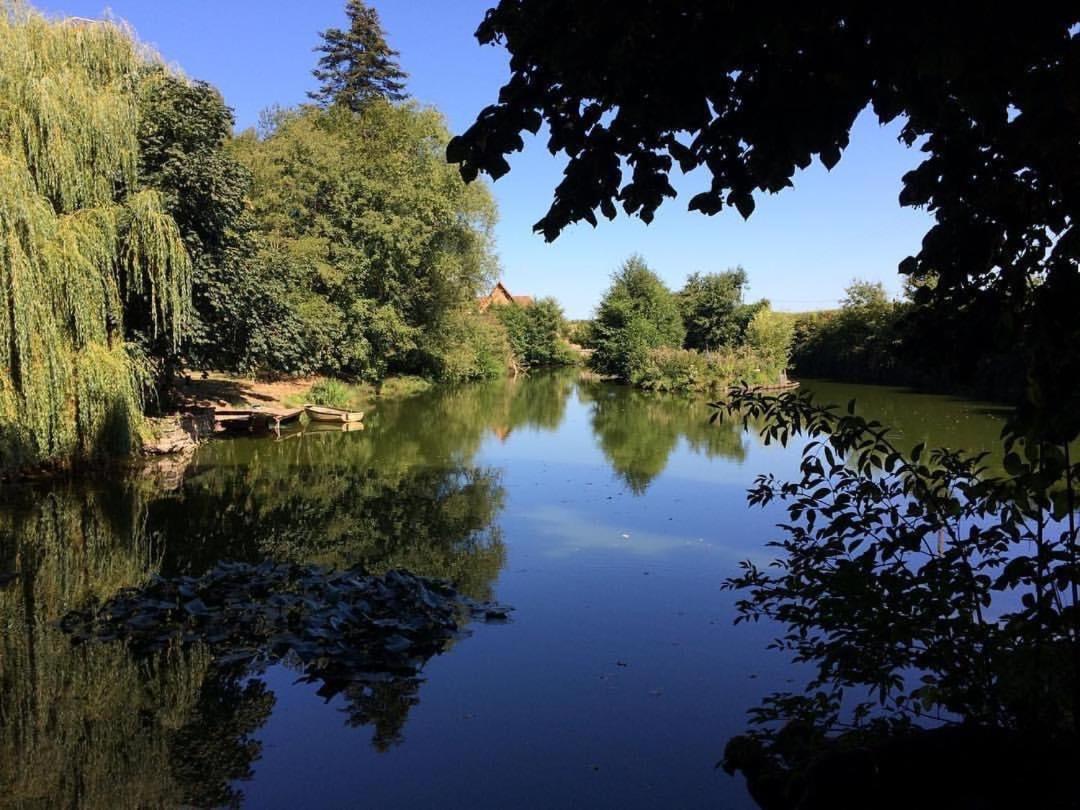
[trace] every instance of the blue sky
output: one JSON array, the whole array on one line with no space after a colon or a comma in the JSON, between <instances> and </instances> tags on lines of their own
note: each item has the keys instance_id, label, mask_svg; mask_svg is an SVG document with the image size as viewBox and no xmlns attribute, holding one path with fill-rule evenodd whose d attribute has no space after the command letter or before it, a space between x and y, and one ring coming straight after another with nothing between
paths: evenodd
<instances>
[{"instance_id":1,"label":"blue sky","mask_svg":"<svg viewBox=\"0 0 1080 810\"><path fill-rule=\"evenodd\" d=\"M795 178L795 189L758 198L756 212L746 223L732 210L710 218L684 210L690 196L707 185L704 177L675 178L679 198L667 203L649 227L626 216L591 229L586 223L571 228L551 246L532 233L530 226L544 214L562 170L562 161L548 154L542 137L528 143L525 152L511 157L512 173L491 186L499 205L498 248L506 282L513 292L557 296L571 317L588 317L608 283L611 272L631 253L638 252L675 289L690 271L718 271L740 264L749 272L751 298L768 297L777 309L800 310L833 306L853 277L883 281L891 292L899 293L898 262L916 250L930 222L928 214L897 206L901 175L918 163L918 154L896 142L897 126L882 128L866 113L857 121L850 148L831 173L817 163ZM314 84L311 76L319 30L344 23L344 0L111 0L41 0L33 5L50 13L97 17L108 7L189 76L213 82L236 112L238 127L252 126L267 105L301 103ZM463 131L486 104L493 102L508 72L506 51L478 45L472 34L494 0L372 0L409 76L409 90L419 101L439 107L455 132Z\"/></svg>"}]
</instances>

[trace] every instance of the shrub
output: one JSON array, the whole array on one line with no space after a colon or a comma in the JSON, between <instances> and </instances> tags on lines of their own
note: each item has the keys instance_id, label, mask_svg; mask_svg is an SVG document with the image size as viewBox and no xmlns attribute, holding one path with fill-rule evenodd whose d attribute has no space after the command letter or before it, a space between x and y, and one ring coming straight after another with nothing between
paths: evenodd
<instances>
[{"instance_id":1,"label":"shrub","mask_svg":"<svg viewBox=\"0 0 1080 810\"><path fill-rule=\"evenodd\" d=\"M667 348L650 350L641 366L636 370L631 382L639 387L649 390L679 392L719 392L739 383L751 386L775 384L777 377L767 360L749 347L744 346L722 351L703 353L692 350Z\"/></svg>"},{"instance_id":2,"label":"shrub","mask_svg":"<svg viewBox=\"0 0 1080 810\"><path fill-rule=\"evenodd\" d=\"M351 391L348 385L338 379L323 379L316 382L309 391L308 396L311 403L327 407L346 408L351 398Z\"/></svg>"},{"instance_id":3,"label":"shrub","mask_svg":"<svg viewBox=\"0 0 1080 810\"><path fill-rule=\"evenodd\" d=\"M592 320L570 320L565 323L564 335L569 342L580 346L587 347L591 341L592 329Z\"/></svg>"},{"instance_id":4,"label":"shrub","mask_svg":"<svg viewBox=\"0 0 1080 810\"><path fill-rule=\"evenodd\" d=\"M646 360L636 372L631 381L636 385L648 390L665 391L697 391L709 386L709 371L705 356L697 351L664 347L649 351Z\"/></svg>"},{"instance_id":5,"label":"shrub","mask_svg":"<svg viewBox=\"0 0 1080 810\"><path fill-rule=\"evenodd\" d=\"M482 379L492 379L505 375L512 353L506 330L495 316L462 309L452 313L439 325L427 355L427 365L431 374L437 381L451 383Z\"/></svg>"}]
</instances>

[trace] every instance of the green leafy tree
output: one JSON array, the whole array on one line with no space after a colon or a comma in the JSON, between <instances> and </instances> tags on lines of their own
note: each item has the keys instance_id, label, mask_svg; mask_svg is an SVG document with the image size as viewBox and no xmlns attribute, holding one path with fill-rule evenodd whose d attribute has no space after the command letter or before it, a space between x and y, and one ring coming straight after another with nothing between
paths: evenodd
<instances>
[{"instance_id":1,"label":"green leafy tree","mask_svg":"<svg viewBox=\"0 0 1080 810\"><path fill-rule=\"evenodd\" d=\"M308 94L311 98L324 106L337 103L357 113L372 99L380 98L392 101L401 101L407 97L404 81L407 77L397 64L398 52L388 46L376 9L369 8L362 0L347 0L345 9L349 24L348 30L332 28L320 33L324 43L316 49L322 55L313 74L321 84L320 90Z\"/></svg>"},{"instance_id":2,"label":"green leafy tree","mask_svg":"<svg viewBox=\"0 0 1080 810\"><path fill-rule=\"evenodd\" d=\"M511 305L494 307L492 311L506 329L512 351L518 364L524 368L564 365L572 361L572 355L562 336L566 327L562 309L554 298L539 299L530 306Z\"/></svg>"},{"instance_id":3,"label":"green leafy tree","mask_svg":"<svg viewBox=\"0 0 1080 810\"><path fill-rule=\"evenodd\" d=\"M623 381L633 381L634 374L646 361L650 350L662 347L679 347L683 343L685 332L675 297L654 272L650 270L642 258L634 255L614 274L612 284L600 303L592 328L590 344L595 349L590 361L593 369Z\"/></svg>"},{"instance_id":4,"label":"green leafy tree","mask_svg":"<svg viewBox=\"0 0 1080 810\"><path fill-rule=\"evenodd\" d=\"M794 320L792 316L774 312L767 305L756 312L746 329L746 343L758 359L764 372L770 380L775 381L787 370L793 336Z\"/></svg>"},{"instance_id":5,"label":"green leafy tree","mask_svg":"<svg viewBox=\"0 0 1080 810\"><path fill-rule=\"evenodd\" d=\"M139 101L140 182L160 192L180 231L192 263L193 314L186 338L180 349L196 363L246 371L270 353L283 351L296 332L280 304L281 291L254 260L257 250L253 221L246 208L251 182L250 174L228 151L234 117L217 90L204 82L192 82L155 66L141 82ZM179 358L160 339L151 344L153 355L163 358L166 379ZM128 331L146 333L147 325L129 320Z\"/></svg>"},{"instance_id":6,"label":"green leafy tree","mask_svg":"<svg viewBox=\"0 0 1080 810\"><path fill-rule=\"evenodd\" d=\"M77 26L49 20L18 2L0 7L0 238L0 473L25 465L69 463L73 460L130 452L137 440L142 416L142 395L148 372L148 348L130 344L131 330L137 324L149 342L176 351L187 332L191 298L191 263L178 227L160 191L139 185L138 88L146 69L145 54L122 26L107 22Z\"/></svg>"},{"instance_id":7,"label":"green leafy tree","mask_svg":"<svg viewBox=\"0 0 1080 810\"><path fill-rule=\"evenodd\" d=\"M394 371L438 376L450 368L485 375L493 370L492 352L501 352L483 326L463 324L466 309L479 319L473 303L496 270L491 236L496 215L494 203L486 187L465 185L441 154L448 136L442 117L434 110L373 100L356 114L338 106L324 110L312 107L274 113L262 138L250 132L237 139L233 151L253 174L252 209L264 243L259 263L273 262L294 291L285 300L298 328L309 370L379 379ZM458 340L477 340L479 344L454 356ZM505 352L499 356L499 368L505 367Z\"/></svg>"},{"instance_id":8,"label":"green leafy tree","mask_svg":"<svg viewBox=\"0 0 1080 810\"><path fill-rule=\"evenodd\" d=\"M741 343L747 327L760 305L746 305L743 301L744 289L747 283L746 271L740 267L721 273L705 274L693 273L677 296L687 332L685 343L686 348L706 351L724 347L731 347Z\"/></svg>"},{"instance_id":9,"label":"green leafy tree","mask_svg":"<svg viewBox=\"0 0 1080 810\"><path fill-rule=\"evenodd\" d=\"M872 282L856 279L845 289L845 296L840 303L844 309L873 310L883 310L889 307L890 300L882 282Z\"/></svg>"},{"instance_id":10,"label":"green leafy tree","mask_svg":"<svg viewBox=\"0 0 1080 810\"><path fill-rule=\"evenodd\" d=\"M917 371L906 367L903 345L909 333L905 318L911 305L891 302L882 284L855 280L846 288L841 310L798 316L795 328L793 364L799 374L863 382L902 384L930 380L936 369L945 367L944 361L929 359L918 363ZM964 356L970 358L973 354L965 352Z\"/></svg>"}]
</instances>

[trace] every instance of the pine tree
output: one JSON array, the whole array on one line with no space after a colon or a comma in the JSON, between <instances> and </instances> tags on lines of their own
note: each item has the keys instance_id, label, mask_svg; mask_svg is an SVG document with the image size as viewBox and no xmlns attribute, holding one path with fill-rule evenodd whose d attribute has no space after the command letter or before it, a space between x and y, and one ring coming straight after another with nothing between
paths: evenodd
<instances>
[{"instance_id":1,"label":"pine tree","mask_svg":"<svg viewBox=\"0 0 1080 810\"><path fill-rule=\"evenodd\" d=\"M404 81L407 77L397 62L398 52L390 48L387 43L376 11L366 6L363 0L347 0L346 13L350 23L348 30L332 28L320 33L324 43L315 50L323 55L312 75L322 84L318 91L309 93L310 97L326 107L337 102L357 112L369 100L380 97L397 102L407 97Z\"/></svg>"}]
</instances>

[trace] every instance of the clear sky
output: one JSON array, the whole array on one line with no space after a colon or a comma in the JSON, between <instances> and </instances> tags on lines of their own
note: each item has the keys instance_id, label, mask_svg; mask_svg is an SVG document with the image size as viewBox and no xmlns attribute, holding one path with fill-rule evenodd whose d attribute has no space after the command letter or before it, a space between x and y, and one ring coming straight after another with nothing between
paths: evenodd
<instances>
[{"instance_id":1,"label":"clear sky","mask_svg":"<svg viewBox=\"0 0 1080 810\"><path fill-rule=\"evenodd\" d=\"M752 298L768 297L777 309L797 310L833 307L853 277L883 281L892 293L899 293L898 262L917 249L930 221L926 213L898 207L901 175L918 163L919 155L896 141L897 126L882 128L866 113L857 122L850 147L831 173L817 163L795 178L795 189L757 199L757 210L746 223L732 210L711 218L684 210L690 196L707 185L704 177L675 178L680 197L665 204L651 226L624 216L595 228L580 223L549 246L530 228L545 212L563 164L548 154L542 137L527 143L525 152L511 157L512 172L491 187L499 204L498 248L506 282L514 293L557 296L570 317L588 317L608 283L610 274L630 253L638 252L674 289L680 286L687 273L717 271L741 264L749 275ZM235 110L239 129L255 124L260 110L272 104L290 105L302 102L313 85L311 76L319 30L344 24L343 0L43 0L33 4L46 12L98 18L107 7L187 74L214 83ZM480 46L472 35L493 0L369 0L380 13L390 44L400 52L412 96L443 111L453 132L462 132L485 105L494 101L509 69L503 49Z\"/></svg>"}]
</instances>

